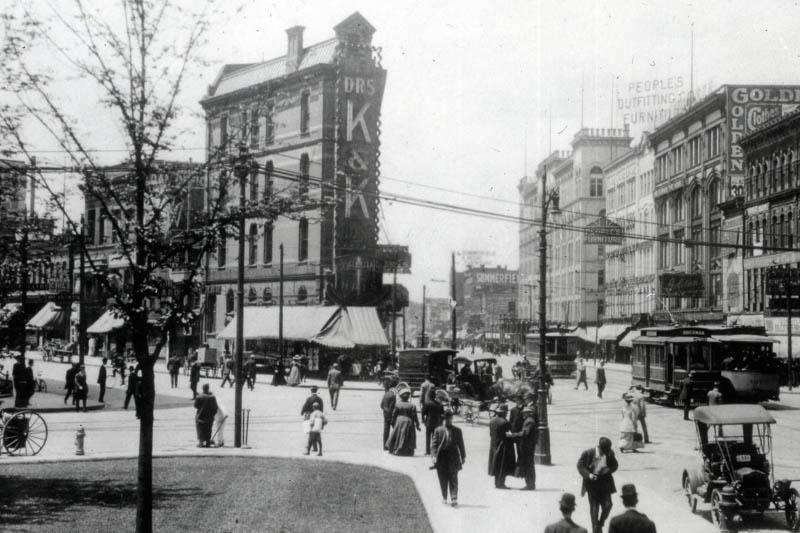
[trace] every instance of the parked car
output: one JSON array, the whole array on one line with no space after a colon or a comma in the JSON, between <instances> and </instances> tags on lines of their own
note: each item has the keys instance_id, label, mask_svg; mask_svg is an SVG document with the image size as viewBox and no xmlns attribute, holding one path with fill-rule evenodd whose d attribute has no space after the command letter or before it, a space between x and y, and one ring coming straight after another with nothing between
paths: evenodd
<instances>
[{"instance_id":1,"label":"parked car","mask_svg":"<svg viewBox=\"0 0 800 533\"><path fill-rule=\"evenodd\" d=\"M800 526L798 518L798 491L791 487L791 481L784 479L775 481L772 469L772 440L771 427L776 420L760 405L718 405L699 407L694 410L694 419L698 441L699 463L696 467L683 470L682 486L691 510L695 513L699 500L710 504L712 521L725 533L749 516L758 515L768 512L783 512L790 531L797 531Z\"/></svg>"}]
</instances>

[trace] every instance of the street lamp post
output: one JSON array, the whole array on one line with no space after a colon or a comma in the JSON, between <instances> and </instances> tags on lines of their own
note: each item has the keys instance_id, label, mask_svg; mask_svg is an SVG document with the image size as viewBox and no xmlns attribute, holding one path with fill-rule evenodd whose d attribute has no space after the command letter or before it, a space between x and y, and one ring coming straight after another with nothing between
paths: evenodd
<instances>
[{"instance_id":1,"label":"street lamp post","mask_svg":"<svg viewBox=\"0 0 800 533\"><path fill-rule=\"evenodd\" d=\"M547 242L547 232L546 227L548 208L552 205L554 213L559 210L559 195L557 187L548 194L547 189L547 169L545 165L541 178L542 189L541 194L541 218L539 264L540 269L539 276L539 318L540 340L539 369L539 395L538 399L539 411L539 422L537 446L534 458L536 463L542 465L551 465L550 440L548 423L546 379L545 375L546 363L546 278L547 268L546 264Z\"/></svg>"},{"instance_id":2,"label":"street lamp post","mask_svg":"<svg viewBox=\"0 0 800 533\"><path fill-rule=\"evenodd\" d=\"M242 142L238 146L239 152L234 164L234 173L239 182L238 248L237 297L236 310L237 324L236 322L235 371L235 413L234 424L235 428L234 444L237 448L241 447L242 427L243 360L244 338L243 332L244 316L244 265L245 243L245 206L246 178L251 174L255 177L257 170L257 163L251 158L246 144Z\"/></svg>"}]
</instances>

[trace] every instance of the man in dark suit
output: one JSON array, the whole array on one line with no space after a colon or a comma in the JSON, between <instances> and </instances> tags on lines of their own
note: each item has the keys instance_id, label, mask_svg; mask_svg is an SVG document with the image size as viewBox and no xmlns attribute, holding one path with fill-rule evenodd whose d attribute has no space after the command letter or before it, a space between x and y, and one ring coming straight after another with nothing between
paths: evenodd
<instances>
[{"instance_id":1,"label":"man in dark suit","mask_svg":"<svg viewBox=\"0 0 800 533\"><path fill-rule=\"evenodd\" d=\"M637 511L636 506L638 503L638 496L634 484L624 484L621 489L621 497L623 504L626 508L625 512L612 518L609 524L609 533L656 533L656 528L654 522L649 519L646 515Z\"/></svg>"},{"instance_id":2,"label":"man in dark suit","mask_svg":"<svg viewBox=\"0 0 800 533\"><path fill-rule=\"evenodd\" d=\"M570 493L564 493L561 498L559 505L563 518L558 522L548 525L545 529L545 533L587 533L586 529L574 523L571 517L576 507L576 500L574 495Z\"/></svg>"},{"instance_id":3,"label":"man in dark suit","mask_svg":"<svg viewBox=\"0 0 800 533\"><path fill-rule=\"evenodd\" d=\"M199 382L200 376L200 367L199 362L195 359L192 363L190 369L190 388L193 395L193 399L197 399L197 386Z\"/></svg>"},{"instance_id":4,"label":"man in dark suit","mask_svg":"<svg viewBox=\"0 0 800 533\"><path fill-rule=\"evenodd\" d=\"M508 433L507 436L511 437L517 444L517 464L515 474L516 477L524 478L525 482L525 486L523 490L535 490L536 478L534 456L537 439L538 420L536 416L534 405L530 404L524 407L521 412L521 416L524 420L519 431Z\"/></svg>"},{"instance_id":5,"label":"man in dark suit","mask_svg":"<svg viewBox=\"0 0 800 533\"><path fill-rule=\"evenodd\" d=\"M610 513L612 505L611 496L616 490L613 474L618 468L618 463L612 450L612 443L607 437L601 437L597 447L585 450L581 455L577 465L577 469L582 478L581 495L587 494L590 508L590 517L594 533L602 533L603 526Z\"/></svg>"},{"instance_id":6,"label":"man in dark suit","mask_svg":"<svg viewBox=\"0 0 800 533\"><path fill-rule=\"evenodd\" d=\"M506 404L501 404L495 411L495 417L492 418L489 425L490 437L490 446L489 453L488 474L494 477L495 481L495 488L502 489L507 489L505 482L506 476L514 474L516 463L515 451L513 441L506 435L510 432L511 426L506 417L508 413L508 408Z\"/></svg>"},{"instance_id":7,"label":"man in dark suit","mask_svg":"<svg viewBox=\"0 0 800 533\"><path fill-rule=\"evenodd\" d=\"M385 392L380 405L383 415L384 424L383 425L383 449L388 451L387 443L391 427L391 422L392 416L396 402L396 394L393 388L391 379L387 378L384 381L384 386Z\"/></svg>"},{"instance_id":8,"label":"man in dark suit","mask_svg":"<svg viewBox=\"0 0 800 533\"><path fill-rule=\"evenodd\" d=\"M453 411L449 408L444 411L444 422L434 430L431 440L431 453L433 461L433 465L436 469L444 504L447 503L448 487L450 492L451 506L456 507L458 494L458 473L461 469L466 459L466 453L461 429L453 425Z\"/></svg>"},{"instance_id":9,"label":"man in dark suit","mask_svg":"<svg viewBox=\"0 0 800 533\"><path fill-rule=\"evenodd\" d=\"M211 393L209 384L205 383L202 387L202 393L194 401L194 406L196 410L196 427L198 439L198 447L207 447L211 446L212 428L214 418L218 410L218 405L215 396Z\"/></svg>"},{"instance_id":10,"label":"man in dark suit","mask_svg":"<svg viewBox=\"0 0 800 533\"><path fill-rule=\"evenodd\" d=\"M310 414L313 410L313 404L317 401L320 405L320 410L324 412L324 404L321 397L317 394L318 388L316 385L311 385L310 390L311 394L305 401L301 409L301 416L305 417Z\"/></svg>"},{"instance_id":11,"label":"man in dark suit","mask_svg":"<svg viewBox=\"0 0 800 533\"><path fill-rule=\"evenodd\" d=\"M97 384L99 385L99 390L98 403L104 403L104 395L106 390L107 372L106 365L107 361L107 357L103 357L101 365L98 372Z\"/></svg>"},{"instance_id":12,"label":"man in dark suit","mask_svg":"<svg viewBox=\"0 0 800 533\"><path fill-rule=\"evenodd\" d=\"M335 410L337 409L340 390L343 386L343 376L338 363L334 363L329 371L327 378L327 386L328 386L332 409Z\"/></svg>"},{"instance_id":13,"label":"man in dark suit","mask_svg":"<svg viewBox=\"0 0 800 533\"><path fill-rule=\"evenodd\" d=\"M604 366L605 362L600 360L600 363L596 370L596 376L595 380L597 387L597 396L602 399L602 395L607 383L605 370Z\"/></svg>"}]
</instances>

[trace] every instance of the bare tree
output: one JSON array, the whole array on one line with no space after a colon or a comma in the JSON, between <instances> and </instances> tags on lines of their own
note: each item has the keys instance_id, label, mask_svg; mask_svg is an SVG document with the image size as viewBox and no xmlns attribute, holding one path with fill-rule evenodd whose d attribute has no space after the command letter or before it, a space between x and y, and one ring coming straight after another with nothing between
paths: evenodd
<instances>
[{"instance_id":1,"label":"bare tree","mask_svg":"<svg viewBox=\"0 0 800 533\"><path fill-rule=\"evenodd\" d=\"M194 308L201 287L204 258L235 228L241 211L225 192L232 183L234 163L241 164L246 154L229 157L230 147L222 146L210 151L205 161L190 165L166 164L163 159L181 135L179 98L190 69L205 66L200 54L211 21L219 22L222 16L212 1L178 2L167 0L119 0L115 7L92 8L82 0L73 0L68 12L61 2L9 7L2 16L4 33L0 72L6 104L0 106L0 141L6 152L32 163L39 143L31 141L31 134L46 134L70 162L63 168L30 165L32 177L56 210L64 217L68 232L82 234L81 222L72 216L64 194L53 187L48 170L78 172L83 194L100 205L100 214L110 223L116 253L126 261L126 277L108 273L81 238L81 253L113 302L114 312L125 319L142 376L136 531L152 532L152 466L154 383L154 365L168 338L168 333L195 321ZM70 83L79 88L89 82L100 92L102 105L123 131L127 157L123 164L108 169L93 152L90 132L98 117L92 116L73 117L64 99L59 97ZM252 200L244 207L247 217L269 221L303 208L304 197L293 189ZM41 59L43 53L52 54L69 69L66 73L52 71ZM202 210L190 205L191 189L203 189ZM252 173L264 172L250 161ZM157 325L151 325L156 309Z\"/></svg>"}]
</instances>

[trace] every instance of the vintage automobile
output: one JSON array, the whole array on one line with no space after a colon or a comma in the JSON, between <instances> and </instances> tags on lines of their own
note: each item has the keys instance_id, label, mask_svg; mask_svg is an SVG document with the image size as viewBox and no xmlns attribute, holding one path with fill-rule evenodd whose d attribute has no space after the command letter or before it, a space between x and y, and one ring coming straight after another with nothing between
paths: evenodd
<instances>
[{"instance_id":1,"label":"vintage automobile","mask_svg":"<svg viewBox=\"0 0 800 533\"><path fill-rule=\"evenodd\" d=\"M440 384L446 383L448 378L455 370L453 359L458 352L450 349L437 349L419 348L400 351L398 355L398 380L407 383L415 394L425 379L432 376L436 378Z\"/></svg>"},{"instance_id":2,"label":"vintage automobile","mask_svg":"<svg viewBox=\"0 0 800 533\"><path fill-rule=\"evenodd\" d=\"M791 481L784 479L774 481L772 469L772 443L771 426L776 420L760 405L740 405L718 405L699 407L693 410L701 462L695 468L685 469L682 475L682 486L691 510L695 513L699 500L711 505L711 520L724 532L729 531L749 516L762 514L766 512L783 512L790 530L795 531L800 524L798 520L797 491L791 487Z\"/></svg>"}]
</instances>

